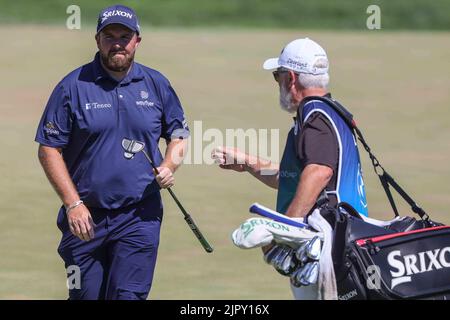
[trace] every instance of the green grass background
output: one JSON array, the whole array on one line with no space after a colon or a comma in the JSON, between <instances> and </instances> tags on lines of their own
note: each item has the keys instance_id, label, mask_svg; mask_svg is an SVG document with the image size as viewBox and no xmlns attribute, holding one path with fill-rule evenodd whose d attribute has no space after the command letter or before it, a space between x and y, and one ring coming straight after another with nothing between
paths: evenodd
<instances>
[{"instance_id":1,"label":"green grass background","mask_svg":"<svg viewBox=\"0 0 450 320\"><path fill-rule=\"evenodd\" d=\"M162 26L227 26L238 27L242 26L271 28L276 27L327 29L365 29L367 16L366 11L369 5L377 5L381 8L382 20L382 26L384 30L402 29L413 30L450 30L450 1L446 0L330 0L179 0L153 0L149 1L129 0L116 1L106 0L42 0L38 1L26 0L0 0L0 23L45 23L64 24L67 17L66 8L73 3L81 8L82 23L93 24L99 11L106 6L119 3L134 7L143 25Z\"/></svg>"},{"instance_id":2,"label":"green grass background","mask_svg":"<svg viewBox=\"0 0 450 320\"><path fill-rule=\"evenodd\" d=\"M308 36L322 44L327 50L331 63L331 92L353 112L369 143L382 163L435 220L449 223L450 103L449 85L450 63L450 32L407 31L387 32L365 31L365 5L355 4L358 14L350 14L352 23L348 25L345 8L355 9L344 0L335 23L328 19L337 10L332 1L325 1L320 14L323 24L312 22L315 10L307 10L309 1L302 1L303 19L296 19L289 8L299 6L295 1L283 1L248 1L199 1L200 5L174 1L152 1L152 8L146 2L126 1L143 13L143 41L136 56L138 61L163 72L172 82L184 106L189 124L202 119L204 128L280 129L280 155L285 137L292 123L291 116L278 108L278 89L270 74L260 68L264 59L277 55L285 44L293 39ZM92 59L95 49L92 20L105 1L82 1L82 31L65 29L65 7L69 1L0 1L0 35L3 42L0 54L1 83L0 92L0 299L63 299L67 297L63 264L56 251L61 236L55 222L60 202L46 179L37 159L37 144L33 142L36 127L50 93L58 81L68 72ZM259 250L241 250L233 246L229 236L249 215L248 206L256 201L271 207L275 204L275 192L247 175L223 171L213 165L185 165L177 172L174 190L215 248L213 255L205 253L185 223L180 212L168 195L164 192L165 212L159 256L150 299L291 299L288 282L263 262ZM385 1L382 7L382 30L399 28L448 29L448 10L434 10L435 5L447 9L449 1L434 1L424 8L413 1ZM364 153L361 149L371 217L389 219L393 214ZM437 23L389 22L389 11L383 6L398 6L407 18L409 12L418 17L416 21L433 21ZM310 21L309 27L355 28L360 31L321 31L302 28L304 21ZM400 204L402 214L410 214L407 206ZM197 29L187 29L176 25L198 25ZM295 26L295 29L271 29L274 27ZM200 27L204 25L226 26L221 28Z\"/></svg>"}]
</instances>

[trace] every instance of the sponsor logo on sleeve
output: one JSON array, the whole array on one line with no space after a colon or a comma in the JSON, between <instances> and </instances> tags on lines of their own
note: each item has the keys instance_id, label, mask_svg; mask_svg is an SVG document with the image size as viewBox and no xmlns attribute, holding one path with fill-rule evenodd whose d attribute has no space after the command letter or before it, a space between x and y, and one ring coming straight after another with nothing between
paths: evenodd
<instances>
[{"instance_id":1,"label":"sponsor logo on sleeve","mask_svg":"<svg viewBox=\"0 0 450 320\"><path fill-rule=\"evenodd\" d=\"M184 129L188 129L188 125L186 120L184 117L182 123Z\"/></svg>"},{"instance_id":2,"label":"sponsor logo on sleeve","mask_svg":"<svg viewBox=\"0 0 450 320\"><path fill-rule=\"evenodd\" d=\"M60 134L60 133L52 122L47 122L44 127L44 131L49 135L53 135L56 136Z\"/></svg>"}]
</instances>

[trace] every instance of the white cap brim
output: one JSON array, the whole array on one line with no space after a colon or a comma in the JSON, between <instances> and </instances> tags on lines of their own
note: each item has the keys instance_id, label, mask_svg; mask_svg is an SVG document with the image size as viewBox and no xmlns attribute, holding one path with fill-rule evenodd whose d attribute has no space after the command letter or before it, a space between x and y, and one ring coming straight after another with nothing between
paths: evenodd
<instances>
[{"instance_id":1,"label":"white cap brim","mask_svg":"<svg viewBox=\"0 0 450 320\"><path fill-rule=\"evenodd\" d=\"M276 69L281 66L279 64L279 59L277 58L270 58L265 61L263 65L263 69L267 70Z\"/></svg>"}]
</instances>

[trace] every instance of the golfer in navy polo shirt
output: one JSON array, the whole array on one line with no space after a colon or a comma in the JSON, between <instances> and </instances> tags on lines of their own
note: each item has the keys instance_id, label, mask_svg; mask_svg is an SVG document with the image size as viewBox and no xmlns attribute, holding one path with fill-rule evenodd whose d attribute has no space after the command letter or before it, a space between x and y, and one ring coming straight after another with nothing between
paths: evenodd
<instances>
[{"instance_id":1,"label":"golfer in navy polo shirt","mask_svg":"<svg viewBox=\"0 0 450 320\"><path fill-rule=\"evenodd\" d=\"M47 176L63 203L56 222L63 235L58 250L65 263L67 270L79 270L81 276L79 284L69 286L69 299L146 299L150 290L156 261L163 210L159 189L171 187L174 182L173 174L181 162L189 133L179 99L167 79L159 72L134 62L134 55L141 40L138 20L134 11L128 7L116 5L105 9L100 13L95 37L98 49L93 61L69 73L55 88L48 102L38 128L35 140L39 143L39 159ZM159 172L156 176L142 153L137 154L131 162L125 158L121 143L124 137L145 142L146 150L153 158ZM168 143L164 158L157 147L161 137Z\"/></svg>"}]
</instances>

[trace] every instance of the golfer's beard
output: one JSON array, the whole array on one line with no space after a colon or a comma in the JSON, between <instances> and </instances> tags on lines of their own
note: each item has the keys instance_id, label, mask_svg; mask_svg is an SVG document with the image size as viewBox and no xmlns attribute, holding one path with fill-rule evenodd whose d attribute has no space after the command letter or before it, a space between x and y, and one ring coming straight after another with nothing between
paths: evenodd
<instances>
[{"instance_id":1,"label":"golfer's beard","mask_svg":"<svg viewBox=\"0 0 450 320\"><path fill-rule=\"evenodd\" d=\"M103 65L108 69L115 72L122 72L128 70L132 63L134 59L134 51L133 53L129 55L125 54L125 57L124 55L120 55L114 54L118 51L114 52L110 52L107 54L101 54L101 57Z\"/></svg>"},{"instance_id":2,"label":"golfer's beard","mask_svg":"<svg viewBox=\"0 0 450 320\"><path fill-rule=\"evenodd\" d=\"M280 88L280 95L279 102L282 109L282 110L286 111L290 113L294 113L297 111L297 107L299 107L294 103L292 101L292 94L289 92L281 85Z\"/></svg>"}]
</instances>

